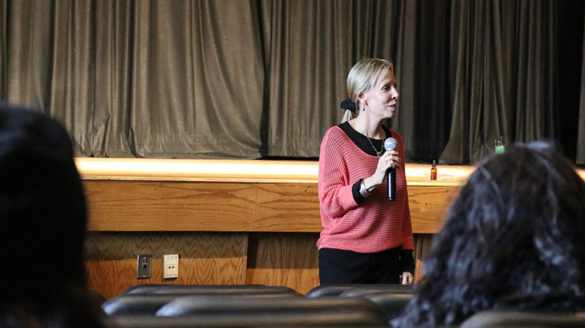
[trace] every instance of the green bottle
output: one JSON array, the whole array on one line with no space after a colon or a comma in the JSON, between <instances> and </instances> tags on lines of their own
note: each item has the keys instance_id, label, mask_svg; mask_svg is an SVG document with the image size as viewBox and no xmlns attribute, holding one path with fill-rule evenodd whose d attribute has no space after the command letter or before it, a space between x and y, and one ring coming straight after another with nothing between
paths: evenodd
<instances>
[{"instance_id":1,"label":"green bottle","mask_svg":"<svg viewBox=\"0 0 585 328\"><path fill-rule=\"evenodd\" d=\"M500 138L495 139L495 153L498 154L503 154L505 151L505 147L502 136L498 137Z\"/></svg>"}]
</instances>

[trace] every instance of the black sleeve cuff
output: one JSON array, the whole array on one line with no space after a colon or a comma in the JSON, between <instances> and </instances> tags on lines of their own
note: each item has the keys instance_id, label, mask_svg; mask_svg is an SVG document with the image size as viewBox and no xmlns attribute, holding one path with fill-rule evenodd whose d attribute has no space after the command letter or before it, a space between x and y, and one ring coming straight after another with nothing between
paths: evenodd
<instances>
[{"instance_id":1,"label":"black sleeve cuff","mask_svg":"<svg viewBox=\"0 0 585 328\"><path fill-rule=\"evenodd\" d=\"M361 179L355 183L352 188L352 191L353 197L357 204L361 204L365 199L361 194L360 191L360 187L363 180L364 179Z\"/></svg>"},{"instance_id":2,"label":"black sleeve cuff","mask_svg":"<svg viewBox=\"0 0 585 328\"><path fill-rule=\"evenodd\" d=\"M400 257L400 266L402 270L400 271L405 272L409 272L414 274L415 265L415 261L413 255L413 250L401 250Z\"/></svg>"}]
</instances>

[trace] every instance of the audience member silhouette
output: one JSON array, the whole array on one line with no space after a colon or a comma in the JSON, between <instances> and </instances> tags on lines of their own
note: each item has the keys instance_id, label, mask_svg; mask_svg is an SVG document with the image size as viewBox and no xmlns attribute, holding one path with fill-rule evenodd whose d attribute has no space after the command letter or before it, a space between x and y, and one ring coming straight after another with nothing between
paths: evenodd
<instances>
[{"instance_id":1,"label":"audience member silhouette","mask_svg":"<svg viewBox=\"0 0 585 328\"><path fill-rule=\"evenodd\" d=\"M0 296L0 327L104 327L100 305L93 301L87 286L84 262L84 244L87 220L85 194L73 158L72 145L64 128L55 121L37 112L0 103L0 235L0 280L3 284Z\"/></svg>"},{"instance_id":2,"label":"audience member silhouette","mask_svg":"<svg viewBox=\"0 0 585 328\"><path fill-rule=\"evenodd\" d=\"M568 161L555 151L550 143L534 142L527 144L518 144L499 155L493 155L480 163L453 203L444 226L434 238L432 247L423 265L424 277L416 289L404 315L393 322L394 326L420 326L457 325L475 313L487 310L502 309L571 312L582 310L585 302L585 184Z\"/></svg>"}]
</instances>

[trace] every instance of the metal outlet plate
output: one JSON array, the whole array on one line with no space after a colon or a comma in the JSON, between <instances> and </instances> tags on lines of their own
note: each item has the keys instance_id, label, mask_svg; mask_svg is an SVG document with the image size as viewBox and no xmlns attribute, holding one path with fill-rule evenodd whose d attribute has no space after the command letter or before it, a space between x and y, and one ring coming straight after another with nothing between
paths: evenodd
<instances>
[{"instance_id":1,"label":"metal outlet plate","mask_svg":"<svg viewBox=\"0 0 585 328\"><path fill-rule=\"evenodd\" d=\"M151 278L151 270L152 256L150 255L138 255L137 258L137 279L147 279Z\"/></svg>"}]
</instances>

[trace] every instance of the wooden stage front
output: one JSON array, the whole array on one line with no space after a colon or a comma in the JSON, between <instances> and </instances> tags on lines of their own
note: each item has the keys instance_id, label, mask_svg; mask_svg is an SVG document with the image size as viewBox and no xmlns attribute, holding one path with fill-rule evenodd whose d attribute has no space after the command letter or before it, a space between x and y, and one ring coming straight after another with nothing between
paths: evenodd
<instances>
[{"instance_id":1,"label":"wooden stage front","mask_svg":"<svg viewBox=\"0 0 585 328\"><path fill-rule=\"evenodd\" d=\"M303 293L318 285L318 258L315 244L321 229L317 191L318 162L312 161L209 160L77 158L76 162L85 185L90 215L87 249L87 264L90 286L106 297L111 297L138 283L211 284L259 284L288 286ZM407 164L406 169L413 229L418 243L416 256L419 260L424 251L420 245L428 244L428 237L440 229L445 212L460 186L464 183L473 168L468 166L438 166L438 180L429 180L430 165ZM179 279L162 280L162 258L163 254L179 254ZM152 254L152 279L136 280L136 258L137 254Z\"/></svg>"}]
</instances>

